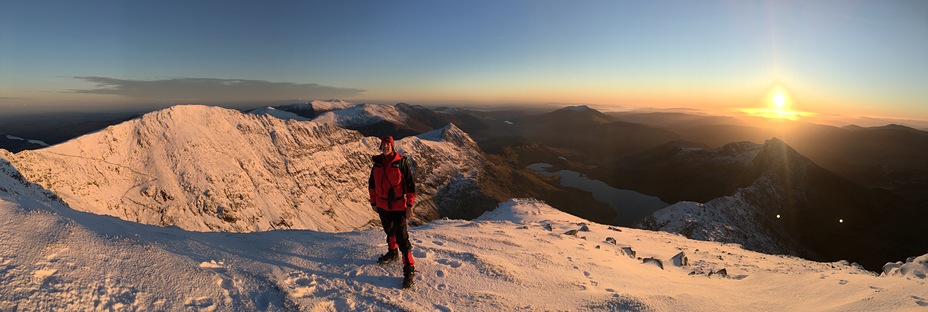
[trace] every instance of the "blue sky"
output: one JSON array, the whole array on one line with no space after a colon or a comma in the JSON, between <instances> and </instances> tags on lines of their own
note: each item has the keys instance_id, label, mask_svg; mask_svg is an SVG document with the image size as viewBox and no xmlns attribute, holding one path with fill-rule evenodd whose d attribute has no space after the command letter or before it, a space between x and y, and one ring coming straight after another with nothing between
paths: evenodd
<instances>
[{"instance_id":1,"label":"blue sky","mask_svg":"<svg viewBox=\"0 0 928 312\"><path fill-rule=\"evenodd\" d=\"M928 119L928 1L395 1L0 1L0 112L47 109L91 110L186 103L269 103L331 97L388 103L441 104L581 103L633 107L682 107L722 111L741 107L764 106L771 88L788 90L792 107L818 113Z\"/></svg>"}]
</instances>

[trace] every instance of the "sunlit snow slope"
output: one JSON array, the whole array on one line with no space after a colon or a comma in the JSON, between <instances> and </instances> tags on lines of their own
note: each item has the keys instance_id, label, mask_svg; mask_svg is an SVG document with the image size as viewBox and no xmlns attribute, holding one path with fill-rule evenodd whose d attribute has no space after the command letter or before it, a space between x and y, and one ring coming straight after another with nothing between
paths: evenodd
<instances>
[{"instance_id":1,"label":"sunlit snow slope","mask_svg":"<svg viewBox=\"0 0 928 312\"><path fill-rule=\"evenodd\" d=\"M349 231L380 223L368 203L367 182L371 167L370 156L379 153L379 138L361 136L358 132L314 121L281 120L270 116L259 116L222 108L202 106L175 106L45 149L17 153L9 159L28 179L53 191L72 207L78 210L115 216L126 220L156 225L174 225L188 230L245 232L286 228L328 231ZM454 125L429 133L397 141L397 149L413 158L421 185L421 213L435 215L431 197L458 190L446 187L476 175L474 168L482 162L482 154L470 138Z\"/></svg>"}]
</instances>

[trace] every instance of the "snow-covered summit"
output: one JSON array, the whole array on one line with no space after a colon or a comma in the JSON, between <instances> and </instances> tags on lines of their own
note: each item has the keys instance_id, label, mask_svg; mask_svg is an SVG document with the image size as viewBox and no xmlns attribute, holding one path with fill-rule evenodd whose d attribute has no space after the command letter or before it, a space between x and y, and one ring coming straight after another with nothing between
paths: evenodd
<instances>
[{"instance_id":1,"label":"snow-covered summit","mask_svg":"<svg viewBox=\"0 0 928 312\"><path fill-rule=\"evenodd\" d=\"M406 120L393 106L372 104L359 104L348 108L332 111L323 114L314 119L314 121L327 124L337 125L346 128L358 128L373 125L380 122L402 123Z\"/></svg>"},{"instance_id":2,"label":"snow-covered summit","mask_svg":"<svg viewBox=\"0 0 928 312\"><path fill-rule=\"evenodd\" d=\"M500 204L496 209L486 212L474 220L497 221L507 221L522 224L546 221L555 221L571 223L582 222L585 220L560 211L539 200L530 198L516 198Z\"/></svg>"},{"instance_id":3,"label":"snow-covered summit","mask_svg":"<svg viewBox=\"0 0 928 312\"><path fill-rule=\"evenodd\" d=\"M577 105L575 106L570 106L562 108L561 110L568 111L577 111L581 112L596 111L587 105Z\"/></svg>"},{"instance_id":4,"label":"snow-covered summit","mask_svg":"<svg viewBox=\"0 0 928 312\"><path fill-rule=\"evenodd\" d=\"M338 110L348 108L355 105L353 103L338 99L332 99L328 100L314 100L309 102L313 110L319 113Z\"/></svg>"},{"instance_id":5,"label":"snow-covered summit","mask_svg":"<svg viewBox=\"0 0 928 312\"><path fill-rule=\"evenodd\" d=\"M188 230L249 232L285 228L331 231L347 231L374 225L378 216L369 209L367 185L370 169L370 156L377 153L379 140L334 125L312 121L297 122L249 114L217 107L186 105L168 108L49 148L15 154L10 160L28 179L53 191L78 210L110 215L131 221L157 225L175 225ZM450 183L460 183L476 175L483 153L453 143L425 141L413 137L397 141L397 148L413 156L419 180L423 181L420 199L423 215L436 218L433 196L450 196L461 190L444 187Z\"/></svg>"},{"instance_id":6,"label":"snow-covered summit","mask_svg":"<svg viewBox=\"0 0 928 312\"><path fill-rule=\"evenodd\" d=\"M467 146L477 148L477 144L469 135L452 123L449 123L447 126L427 132L416 136L421 139L438 142L447 142L462 146Z\"/></svg>"},{"instance_id":7,"label":"snow-covered summit","mask_svg":"<svg viewBox=\"0 0 928 312\"><path fill-rule=\"evenodd\" d=\"M344 109L355 105L353 103L338 99L332 99L328 100L314 100L307 102L277 106L274 108L289 111L295 110L302 111L307 111L315 113L317 115L330 111Z\"/></svg>"},{"instance_id":8,"label":"snow-covered summit","mask_svg":"<svg viewBox=\"0 0 928 312\"><path fill-rule=\"evenodd\" d=\"M283 110L268 106L248 111L247 113L258 115L269 115L279 119L286 120L292 120L305 121L310 120L310 118L302 117L295 113Z\"/></svg>"}]
</instances>

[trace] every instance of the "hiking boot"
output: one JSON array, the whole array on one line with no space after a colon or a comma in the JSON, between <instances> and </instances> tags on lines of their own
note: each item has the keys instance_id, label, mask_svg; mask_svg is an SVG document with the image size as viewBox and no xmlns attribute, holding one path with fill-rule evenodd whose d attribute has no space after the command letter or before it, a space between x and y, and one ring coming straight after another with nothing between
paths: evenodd
<instances>
[{"instance_id":1,"label":"hiking boot","mask_svg":"<svg viewBox=\"0 0 928 312\"><path fill-rule=\"evenodd\" d=\"M383 255L378 258L378 263L382 264L386 264L394 262L398 260L399 259L399 255L397 249L392 249L387 252L387 253Z\"/></svg>"},{"instance_id":2,"label":"hiking boot","mask_svg":"<svg viewBox=\"0 0 928 312\"><path fill-rule=\"evenodd\" d=\"M402 288L406 289L410 288L414 285L415 281L414 279L415 277L415 268L412 266L405 266L404 269L404 277L402 285Z\"/></svg>"}]
</instances>

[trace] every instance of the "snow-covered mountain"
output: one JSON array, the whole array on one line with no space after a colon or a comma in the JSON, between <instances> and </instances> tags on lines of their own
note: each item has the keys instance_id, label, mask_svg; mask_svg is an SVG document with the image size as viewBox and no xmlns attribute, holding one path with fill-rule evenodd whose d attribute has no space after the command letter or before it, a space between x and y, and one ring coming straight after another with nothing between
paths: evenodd
<instances>
[{"instance_id":1,"label":"snow-covered mountain","mask_svg":"<svg viewBox=\"0 0 928 312\"><path fill-rule=\"evenodd\" d=\"M347 231L378 224L368 202L367 181L370 171L370 156L378 152L379 139L319 121L295 121L241 113L234 110L203 106L175 106L45 149L20 152L9 159L27 179L53 191L75 209L114 216L131 221L157 225L175 225L187 230L244 232L288 228L327 231ZM462 196L475 190L465 187L477 174L483 155L468 136L452 125L418 137L410 137L397 141L397 149L413 159L420 184L418 214L425 218L438 218L433 199ZM454 209L455 205L445 205L444 209Z\"/></svg>"},{"instance_id":2,"label":"snow-covered mountain","mask_svg":"<svg viewBox=\"0 0 928 312\"><path fill-rule=\"evenodd\" d=\"M369 104L365 103L339 109L334 109L315 118L316 121L335 125L341 127L358 131L367 136L380 136L389 135L399 138L416 135L436 129L441 128L450 123L474 130L482 129L482 122L479 118L463 112L453 113L440 112L420 106L401 103L390 105Z\"/></svg>"},{"instance_id":3,"label":"snow-covered mountain","mask_svg":"<svg viewBox=\"0 0 928 312\"><path fill-rule=\"evenodd\" d=\"M344 233L286 230L252 233L214 233L192 232L173 227L156 227L73 210L40 186L28 182L6 160L14 156L0 150L0 311L62 310L271 311L494 310L612 310L656 311L664 310L715 311L722 310L895 311L924 309L928 304L925 275L927 255L888 265L883 277L842 261L823 263L746 251L735 245L686 239L678 235L595 224L560 212L537 200L511 200L475 221L439 220L410 229L418 274L415 288L401 291L401 267L377 264L375 259L386 247L380 231L373 229Z\"/></svg>"},{"instance_id":4,"label":"snow-covered mountain","mask_svg":"<svg viewBox=\"0 0 928 312\"><path fill-rule=\"evenodd\" d=\"M279 119L286 120L292 120L303 121L312 120L309 118L303 117L295 113L288 111L275 108L275 107L269 106L246 111L248 113L258 115L269 115Z\"/></svg>"},{"instance_id":5,"label":"snow-covered mountain","mask_svg":"<svg viewBox=\"0 0 928 312\"><path fill-rule=\"evenodd\" d=\"M401 115L394 106L371 104L359 104L351 107L332 111L322 114L314 119L318 122L340 126L344 128L355 129L369 127L384 123L401 124L406 122L406 117Z\"/></svg>"},{"instance_id":6,"label":"snow-covered mountain","mask_svg":"<svg viewBox=\"0 0 928 312\"><path fill-rule=\"evenodd\" d=\"M642 228L679 233L691 238L742 244L746 249L775 254L788 254L816 260L830 260L845 259L858 262L871 269L879 269L888 259L901 258L928 249L921 227L928 219L928 212L916 208L888 192L861 187L818 166L778 139L771 139L761 146L752 148L750 143L743 143L736 149L725 147L711 154L712 164L726 163L733 167L724 170L731 178L745 183L731 195L717 198L704 203L692 202L680 202L658 211L639 223ZM680 153L693 153L683 149ZM724 172L721 168L713 172Z\"/></svg>"},{"instance_id":7,"label":"snow-covered mountain","mask_svg":"<svg viewBox=\"0 0 928 312\"><path fill-rule=\"evenodd\" d=\"M330 100L313 100L309 102L285 105L274 106L273 108L277 110L290 112L302 117L310 119L327 112L344 109L355 105L353 103L337 99L332 99Z\"/></svg>"}]
</instances>

